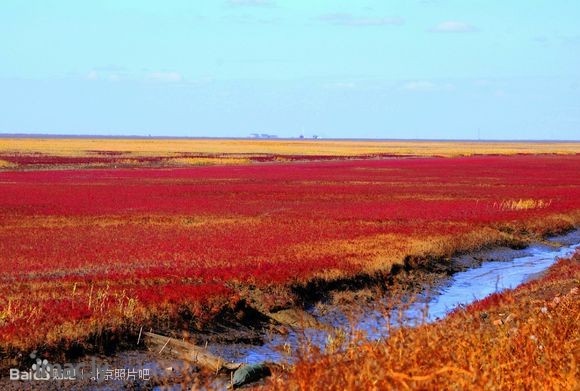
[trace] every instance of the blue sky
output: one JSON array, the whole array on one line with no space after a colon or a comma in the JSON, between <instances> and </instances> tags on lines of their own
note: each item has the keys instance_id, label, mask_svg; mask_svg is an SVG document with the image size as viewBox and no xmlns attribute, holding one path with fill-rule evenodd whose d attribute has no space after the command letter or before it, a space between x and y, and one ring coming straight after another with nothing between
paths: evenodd
<instances>
[{"instance_id":1,"label":"blue sky","mask_svg":"<svg viewBox=\"0 0 580 391\"><path fill-rule=\"evenodd\" d=\"M580 139L580 0L510 0L286 1L278 0L182 1L104 0L89 2L74 0L4 0L0 5L0 133L108 134L112 135L247 136L251 133L267 133L285 137L317 134L324 137L397 138L568 139Z\"/></svg>"}]
</instances>

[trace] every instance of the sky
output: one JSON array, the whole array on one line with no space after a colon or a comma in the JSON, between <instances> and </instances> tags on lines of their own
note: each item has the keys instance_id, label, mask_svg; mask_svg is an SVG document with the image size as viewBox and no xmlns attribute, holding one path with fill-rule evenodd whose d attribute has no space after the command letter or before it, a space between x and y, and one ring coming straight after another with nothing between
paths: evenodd
<instances>
[{"instance_id":1,"label":"sky","mask_svg":"<svg viewBox=\"0 0 580 391\"><path fill-rule=\"evenodd\" d=\"M188 0L104 0L88 2L75 0L5 0L0 3L0 133L76 134L214 137L245 137L258 132L284 137L369 138L480 139L580 139L580 0L382 0L378 1Z\"/></svg>"}]
</instances>

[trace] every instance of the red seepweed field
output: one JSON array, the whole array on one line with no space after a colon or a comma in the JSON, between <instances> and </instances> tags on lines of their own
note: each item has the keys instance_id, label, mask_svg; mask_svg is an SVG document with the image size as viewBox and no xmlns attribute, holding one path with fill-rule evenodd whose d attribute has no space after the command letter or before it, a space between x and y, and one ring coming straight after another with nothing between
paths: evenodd
<instances>
[{"instance_id":1,"label":"red seepweed field","mask_svg":"<svg viewBox=\"0 0 580 391\"><path fill-rule=\"evenodd\" d=\"M326 280L387 271L407 257L443 257L493 244L514 244L573 227L580 221L580 155L566 155L530 155L340 161L180 168L103 169L0 172L0 352L9 357L36 348L64 351L79 345L90 345L96 336L134 333L142 326L162 328L199 328L242 299L265 311L292 305L297 299L289 287L304 285L316 277Z\"/></svg>"}]
</instances>

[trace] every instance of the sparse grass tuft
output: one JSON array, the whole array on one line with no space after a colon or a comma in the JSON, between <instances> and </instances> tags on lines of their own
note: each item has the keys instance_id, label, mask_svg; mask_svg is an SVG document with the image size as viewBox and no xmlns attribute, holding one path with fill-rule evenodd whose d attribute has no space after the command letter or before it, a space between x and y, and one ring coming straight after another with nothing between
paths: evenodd
<instances>
[{"instance_id":1,"label":"sparse grass tuft","mask_svg":"<svg viewBox=\"0 0 580 391\"><path fill-rule=\"evenodd\" d=\"M14 168L18 166L17 164L5 160L1 160L0 158L0 169L5 168Z\"/></svg>"},{"instance_id":2,"label":"sparse grass tuft","mask_svg":"<svg viewBox=\"0 0 580 391\"><path fill-rule=\"evenodd\" d=\"M222 158L200 157L186 157L184 158L174 158L170 160L172 164L173 163L179 165L193 166L214 165L230 165L247 164L251 163L251 159L239 158Z\"/></svg>"},{"instance_id":3,"label":"sparse grass tuft","mask_svg":"<svg viewBox=\"0 0 580 391\"><path fill-rule=\"evenodd\" d=\"M524 199L519 199L517 200L505 200L498 204L494 204L494 206L503 211L517 211L535 209L539 209L546 208L550 206L553 200L544 201L546 200Z\"/></svg>"}]
</instances>

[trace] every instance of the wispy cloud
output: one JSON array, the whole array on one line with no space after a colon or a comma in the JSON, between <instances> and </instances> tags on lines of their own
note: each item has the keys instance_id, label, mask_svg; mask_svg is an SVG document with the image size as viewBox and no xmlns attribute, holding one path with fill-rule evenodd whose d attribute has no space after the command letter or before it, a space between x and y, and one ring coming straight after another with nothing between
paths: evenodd
<instances>
[{"instance_id":1,"label":"wispy cloud","mask_svg":"<svg viewBox=\"0 0 580 391\"><path fill-rule=\"evenodd\" d=\"M256 24L269 25L279 23L283 20L279 17L259 17L255 15L241 14L234 14L228 15L223 17L223 20L227 22L243 24Z\"/></svg>"},{"instance_id":2,"label":"wispy cloud","mask_svg":"<svg viewBox=\"0 0 580 391\"><path fill-rule=\"evenodd\" d=\"M422 80L413 80L407 82L402 85L402 89L404 90L416 92L444 91L451 91L455 89L454 85L450 83L438 83L430 81Z\"/></svg>"},{"instance_id":3,"label":"wispy cloud","mask_svg":"<svg viewBox=\"0 0 580 391\"><path fill-rule=\"evenodd\" d=\"M118 81L123 80L128 78L127 73L125 72L119 71L105 70L101 68L91 69L85 76L85 79L90 80L95 80Z\"/></svg>"},{"instance_id":4,"label":"wispy cloud","mask_svg":"<svg viewBox=\"0 0 580 391\"><path fill-rule=\"evenodd\" d=\"M270 0L229 0L225 3L230 6L249 7L271 7L275 6L275 5L274 1Z\"/></svg>"},{"instance_id":5,"label":"wispy cloud","mask_svg":"<svg viewBox=\"0 0 580 391\"><path fill-rule=\"evenodd\" d=\"M123 68L97 67L86 73L84 77L86 80L97 81L148 81L170 83L174 83L187 82L181 73L173 71L150 71L144 70L136 72L132 72L128 71Z\"/></svg>"},{"instance_id":6,"label":"wispy cloud","mask_svg":"<svg viewBox=\"0 0 580 391\"><path fill-rule=\"evenodd\" d=\"M92 70L88 72L85 77L89 80L97 80L99 77L99 73L94 70Z\"/></svg>"},{"instance_id":7,"label":"wispy cloud","mask_svg":"<svg viewBox=\"0 0 580 391\"><path fill-rule=\"evenodd\" d=\"M562 37L562 40L564 44L571 45L580 45L580 35L577 35L573 36L568 36Z\"/></svg>"},{"instance_id":8,"label":"wispy cloud","mask_svg":"<svg viewBox=\"0 0 580 391\"><path fill-rule=\"evenodd\" d=\"M436 89L436 85L434 83L427 81L409 81L403 85L403 89L405 90L414 91L431 91Z\"/></svg>"},{"instance_id":9,"label":"wispy cloud","mask_svg":"<svg viewBox=\"0 0 580 391\"><path fill-rule=\"evenodd\" d=\"M460 21L444 21L431 28L429 31L439 33L462 33L475 32L479 30L476 27L468 23Z\"/></svg>"},{"instance_id":10,"label":"wispy cloud","mask_svg":"<svg viewBox=\"0 0 580 391\"><path fill-rule=\"evenodd\" d=\"M150 80L162 82L180 82L184 80L184 79L181 73L177 72L160 72L156 71L158 72L151 72L145 77Z\"/></svg>"},{"instance_id":11,"label":"wispy cloud","mask_svg":"<svg viewBox=\"0 0 580 391\"><path fill-rule=\"evenodd\" d=\"M562 36L564 35L548 36L543 35L541 36L536 36L532 38L533 42L539 45L544 46L551 46L560 44L567 45L580 45L580 35L574 35Z\"/></svg>"},{"instance_id":12,"label":"wispy cloud","mask_svg":"<svg viewBox=\"0 0 580 391\"><path fill-rule=\"evenodd\" d=\"M400 25L404 23L404 19L397 17L359 17L349 13L332 13L322 15L317 18L318 20L335 25L352 26L372 26L395 25Z\"/></svg>"},{"instance_id":13,"label":"wispy cloud","mask_svg":"<svg viewBox=\"0 0 580 391\"><path fill-rule=\"evenodd\" d=\"M357 83L348 81L344 81L342 82L338 82L328 83L324 85L325 88L333 90L353 90L357 88Z\"/></svg>"},{"instance_id":14,"label":"wispy cloud","mask_svg":"<svg viewBox=\"0 0 580 391\"><path fill-rule=\"evenodd\" d=\"M533 42L539 45L544 46L550 46L551 42L550 38L546 36L536 36L532 38Z\"/></svg>"}]
</instances>

